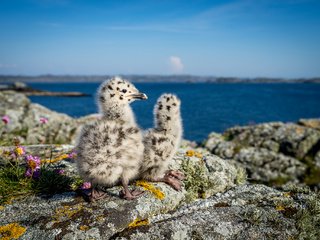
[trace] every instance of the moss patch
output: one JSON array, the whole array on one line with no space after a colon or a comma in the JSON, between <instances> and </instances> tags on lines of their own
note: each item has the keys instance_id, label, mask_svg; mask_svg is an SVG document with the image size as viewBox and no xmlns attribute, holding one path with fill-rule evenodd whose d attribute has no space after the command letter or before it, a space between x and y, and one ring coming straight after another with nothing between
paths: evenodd
<instances>
[{"instance_id":1,"label":"moss patch","mask_svg":"<svg viewBox=\"0 0 320 240\"><path fill-rule=\"evenodd\" d=\"M241 167L237 167L237 173L236 177L235 182L237 185L241 185L245 183L246 183L247 179L247 174L245 169Z\"/></svg>"},{"instance_id":2,"label":"moss patch","mask_svg":"<svg viewBox=\"0 0 320 240\"><path fill-rule=\"evenodd\" d=\"M214 184L210 181L208 176L207 173L208 172L204 163L203 160L195 161L188 157L185 157L185 158L182 162L181 166L184 173L186 177L184 181L186 192L187 190L186 198L186 202L190 202L198 198L205 198L206 196L206 190L214 187Z\"/></svg>"},{"instance_id":3,"label":"moss patch","mask_svg":"<svg viewBox=\"0 0 320 240\"><path fill-rule=\"evenodd\" d=\"M298 231L299 229L298 239L306 239L315 240L320 239L320 195L319 193L315 194L316 193L313 194L307 198L305 207L300 210L297 214L296 218L297 220L297 224L296 224Z\"/></svg>"}]
</instances>

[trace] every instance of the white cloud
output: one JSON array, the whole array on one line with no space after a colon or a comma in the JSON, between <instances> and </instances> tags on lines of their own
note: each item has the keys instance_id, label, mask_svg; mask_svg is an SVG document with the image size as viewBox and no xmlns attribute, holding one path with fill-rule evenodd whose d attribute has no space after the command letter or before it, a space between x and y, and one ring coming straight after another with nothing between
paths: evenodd
<instances>
[{"instance_id":1,"label":"white cloud","mask_svg":"<svg viewBox=\"0 0 320 240\"><path fill-rule=\"evenodd\" d=\"M170 64L171 72L176 73L174 74L182 73L184 68L184 66L182 62L180 57L174 56L170 56L169 60Z\"/></svg>"}]
</instances>

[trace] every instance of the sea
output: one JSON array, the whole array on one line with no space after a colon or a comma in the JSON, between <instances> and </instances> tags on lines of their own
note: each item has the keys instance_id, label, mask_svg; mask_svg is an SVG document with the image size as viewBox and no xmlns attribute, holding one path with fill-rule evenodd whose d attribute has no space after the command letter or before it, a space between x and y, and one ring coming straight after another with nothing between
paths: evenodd
<instances>
[{"instance_id":1,"label":"sea","mask_svg":"<svg viewBox=\"0 0 320 240\"><path fill-rule=\"evenodd\" d=\"M158 97L164 93L174 93L181 99L182 103L181 108L184 131L184 138L193 141L201 142L207 138L208 134L214 131L221 133L228 128L235 126L241 126L273 121L295 122L302 118L320 118L320 84L302 83L260 83L258 84L250 83L141 83L135 83L136 87L142 92L147 94L149 100L143 101L135 101L132 105L138 124L145 129L153 127L153 108ZM31 96L30 99L34 102L45 106L53 110L67 114L73 117L80 117L97 112L95 96L99 83L29 83L30 86L36 89L55 91L76 91L91 94L87 97L63 97Z\"/></svg>"}]
</instances>

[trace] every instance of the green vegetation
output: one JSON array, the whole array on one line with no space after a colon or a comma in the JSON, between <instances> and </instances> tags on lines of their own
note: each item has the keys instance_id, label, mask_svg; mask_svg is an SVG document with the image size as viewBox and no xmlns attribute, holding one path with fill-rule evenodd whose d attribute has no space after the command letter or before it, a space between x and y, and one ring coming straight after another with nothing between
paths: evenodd
<instances>
[{"instance_id":1,"label":"green vegetation","mask_svg":"<svg viewBox=\"0 0 320 240\"><path fill-rule=\"evenodd\" d=\"M0 167L0 204L4 204L9 202L15 198L26 196L34 194L50 194L60 193L68 191L71 191L72 188L76 183L78 187L82 182L77 179L71 178L67 176L62 174L58 174L54 169L41 168L41 176L37 179L26 177L25 174L26 169L22 166L13 166L9 164L4 166Z\"/></svg>"},{"instance_id":2,"label":"green vegetation","mask_svg":"<svg viewBox=\"0 0 320 240\"><path fill-rule=\"evenodd\" d=\"M237 173L235 181L236 184L239 185L245 184L247 180L247 174L245 169L241 167L237 167Z\"/></svg>"},{"instance_id":3,"label":"green vegetation","mask_svg":"<svg viewBox=\"0 0 320 240\"><path fill-rule=\"evenodd\" d=\"M304 207L300 210L298 212L296 217L297 219L297 224L296 224L299 232L298 237L298 239L303 239L316 240L320 239L320 194L318 193L314 193L306 199L306 203Z\"/></svg>"},{"instance_id":4,"label":"green vegetation","mask_svg":"<svg viewBox=\"0 0 320 240\"><path fill-rule=\"evenodd\" d=\"M191 160L189 157L185 157L181 164L183 172L185 173L186 179L184 180L185 188L187 192L186 197L186 202L190 202L198 198L206 198L205 194L207 189L213 188L215 184L209 180L209 178L207 174L206 175L207 170L204 163L202 159L196 162Z\"/></svg>"},{"instance_id":5,"label":"green vegetation","mask_svg":"<svg viewBox=\"0 0 320 240\"><path fill-rule=\"evenodd\" d=\"M12 165L5 165L0 168L0 204L4 204L8 202L12 199L20 196L24 196L32 194L34 191L33 186L33 182L29 179L25 177L24 178L25 169L21 167L12 167Z\"/></svg>"}]
</instances>

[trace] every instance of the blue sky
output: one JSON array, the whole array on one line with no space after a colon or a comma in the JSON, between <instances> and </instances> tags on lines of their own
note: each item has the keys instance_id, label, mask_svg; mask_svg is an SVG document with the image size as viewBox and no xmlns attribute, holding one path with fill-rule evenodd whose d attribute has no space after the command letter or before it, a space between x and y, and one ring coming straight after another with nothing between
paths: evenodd
<instances>
[{"instance_id":1,"label":"blue sky","mask_svg":"<svg viewBox=\"0 0 320 240\"><path fill-rule=\"evenodd\" d=\"M288 78L320 76L320 0L249 0L229 1L225 0L213 1L197 0L191 1L183 0L100 1L88 0L0 0L0 74L25 74L29 75L48 74L182 74L245 77L283 77Z\"/></svg>"}]
</instances>

